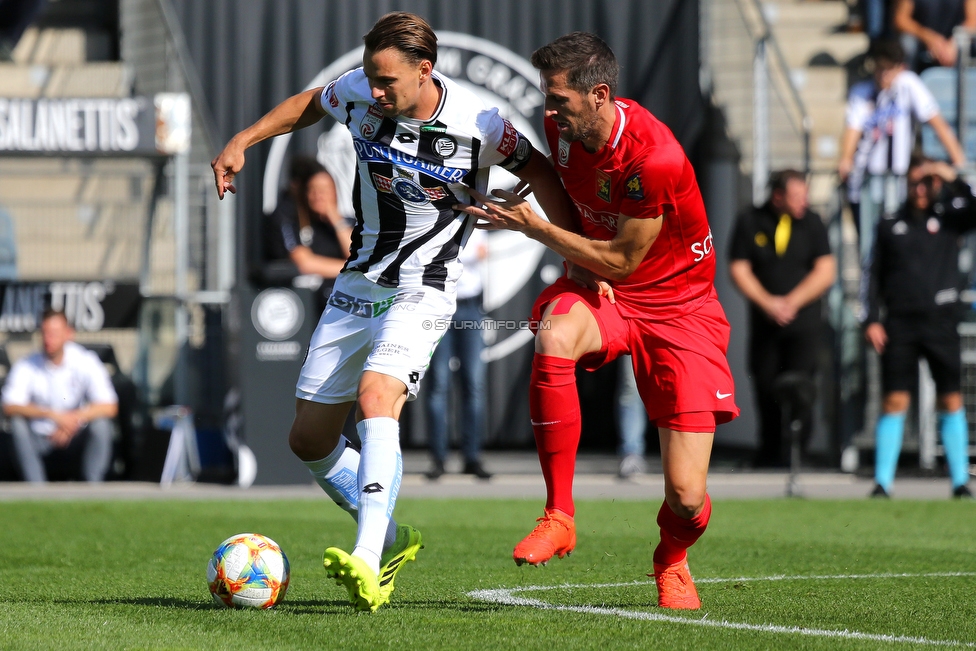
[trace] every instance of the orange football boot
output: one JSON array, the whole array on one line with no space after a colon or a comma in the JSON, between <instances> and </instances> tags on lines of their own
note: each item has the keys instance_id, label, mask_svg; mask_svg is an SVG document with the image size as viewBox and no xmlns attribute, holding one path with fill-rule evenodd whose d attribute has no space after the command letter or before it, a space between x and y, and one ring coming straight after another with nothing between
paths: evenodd
<instances>
[{"instance_id":1,"label":"orange football boot","mask_svg":"<svg viewBox=\"0 0 976 651\"><path fill-rule=\"evenodd\" d=\"M659 595L658 606L664 608L697 610L702 606L686 559L672 565L653 564L654 576Z\"/></svg>"},{"instance_id":2,"label":"orange football boot","mask_svg":"<svg viewBox=\"0 0 976 651\"><path fill-rule=\"evenodd\" d=\"M537 519L538 524L529 535L516 546L513 553L513 557L517 565L521 565L526 562L533 566L544 565L555 555L562 558L572 553L576 545L575 520L570 516L557 510L546 510L544 516Z\"/></svg>"}]
</instances>

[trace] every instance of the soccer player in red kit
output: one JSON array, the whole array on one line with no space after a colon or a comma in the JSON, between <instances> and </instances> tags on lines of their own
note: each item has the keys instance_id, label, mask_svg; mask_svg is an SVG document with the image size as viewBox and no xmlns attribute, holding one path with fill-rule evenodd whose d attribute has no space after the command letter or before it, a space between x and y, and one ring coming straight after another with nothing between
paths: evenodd
<instances>
[{"instance_id":1,"label":"soccer player in red kit","mask_svg":"<svg viewBox=\"0 0 976 651\"><path fill-rule=\"evenodd\" d=\"M553 41L532 54L532 64L540 70L545 98L545 128L554 166L577 209L576 215L549 215L550 223L538 216L518 194L495 190L493 198L475 194L478 204L465 209L483 220L483 227L518 230L566 257L568 273L539 295L533 314L539 321L530 387L530 413L548 494L545 513L534 530L514 548L514 561L536 565L572 552L576 543L572 487L580 430L579 400L575 380L576 364L592 371L621 355L631 354L639 390L649 417L659 428L666 498L657 516L662 538L652 558L661 607L695 609L701 606L688 566L686 550L704 533L712 509L705 484L715 427L738 416L732 379L726 357L730 329L714 289L715 255L704 206L691 165L670 130L636 102L614 96L619 68L612 50L596 35L576 31Z\"/></svg>"}]
</instances>

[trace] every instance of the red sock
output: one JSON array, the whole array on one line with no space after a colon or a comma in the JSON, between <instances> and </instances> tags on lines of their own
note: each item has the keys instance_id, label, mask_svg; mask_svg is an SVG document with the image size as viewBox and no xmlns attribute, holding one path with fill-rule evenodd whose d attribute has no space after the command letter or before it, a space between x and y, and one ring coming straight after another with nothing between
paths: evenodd
<instances>
[{"instance_id":1,"label":"red sock","mask_svg":"<svg viewBox=\"0 0 976 651\"><path fill-rule=\"evenodd\" d=\"M572 494L576 455L579 442L581 425L579 400L575 375L575 361L536 353L533 358L529 395L530 415L541 465L547 488L547 509L557 509L571 516L575 511Z\"/></svg>"},{"instance_id":2,"label":"red sock","mask_svg":"<svg viewBox=\"0 0 976 651\"><path fill-rule=\"evenodd\" d=\"M706 529L711 513L711 503L709 497L706 493L703 511L691 519L684 519L675 514L665 500L657 517L657 522L661 529L661 541L655 550L653 556L653 562L657 564L670 565L680 562L686 558L687 554L686 550L697 541Z\"/></svg>"}]
</instances>

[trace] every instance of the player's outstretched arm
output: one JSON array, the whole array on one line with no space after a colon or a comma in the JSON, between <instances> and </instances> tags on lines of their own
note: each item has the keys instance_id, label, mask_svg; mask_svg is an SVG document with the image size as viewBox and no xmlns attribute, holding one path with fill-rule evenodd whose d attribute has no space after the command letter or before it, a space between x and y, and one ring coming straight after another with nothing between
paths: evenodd
<instances>
[{"instance_id":1,"label":"player's outstretched arm","mask_svg":"<svg viewBox=\"0 0 976 651\"><path fill-rule=\"evenodd\" d=\"M470 193L477 203L473 205L456 205L455 209L474 215L483 222L479 227L489 229L503 229L519 231L545 245L568 260L612 281L624 280L636 269L659 234L663 221L663 215L650 219L632 218L621 214L618 218L616 236L609 241L591 239L562 228L541 218L524 199L516 194L502 190L494 190L491 198L472 189Z\"/></svg>"},{"instance_id":2,"label":"player's outstretched arm","mask_svg":"<svg viewBox=\"0 0 976 651\"><path fill-rule=\"evenodd\" d=\"M527 183L541 206L550 222L568 231L576 231L575 209L549 159L544 154L534 149L528 164L516 174L523 183ZM522 197L526 196L517 185L516 192Z\"/></svg>"},{"instance_id":3,"label":"player's outstretched arm","mask_svg":"<svg viewBox=\"0 0 976 651\"><path fill-rule=\"evenodd\" d=\"M318 122L325 114L320 103L322 87L302 92L287 99L274 108L252 125L234 136L212 162L218 196L222 200L226 191L236 193L236 188L233 184L233 179L245 164L244 152L249 147L269 138L304 128Z\"/></svg>"}]
</instances>

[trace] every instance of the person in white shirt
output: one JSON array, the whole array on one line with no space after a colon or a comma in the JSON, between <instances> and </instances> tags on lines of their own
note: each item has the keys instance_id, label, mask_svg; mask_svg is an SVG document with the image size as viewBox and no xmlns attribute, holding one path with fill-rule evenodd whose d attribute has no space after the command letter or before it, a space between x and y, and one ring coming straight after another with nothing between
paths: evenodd
<instances>
[{"instance_id":1,"label":"person in white shirt","mask_svg":"<svg viewBox=\"0 0 976 651\"><path fill-rule=\"evenodd\" d=\"M948 153L952 163L957 167L966 163L962 147L940 111L935 98L918 76L906 68L904 51L898 41L879 41L871 46L868 57L873 67L874 78L854 85L850 90L846 114L846 125L842 140L838 173L841 180L847 182L850 203L855 207L855 220L861 239L862 260L870 252L871 235L880 213L895 211L906 199L905 177L916 140L916 125L923 123L929 124Z\"/></svg>"},{"instance_id":2,"label":"person in white shirt","mask_svg":"<svg viewBox=\"0 0 976 651\"><path fill-rule=\"evenodd\" d=\"M110 420L118 414L118 400L107 371L97 355L73 342L74 333L63 312L48 309L42 316L41 330L43 349L28 356L14 364L2 391L3 413L10 418L14 444L24 480L30 482L47 482L44 459L56 451L78 449L82 455L82 478L89 482L102 482L108 470L112 453L113 426Z\"/></svg>"}]
</instances>

